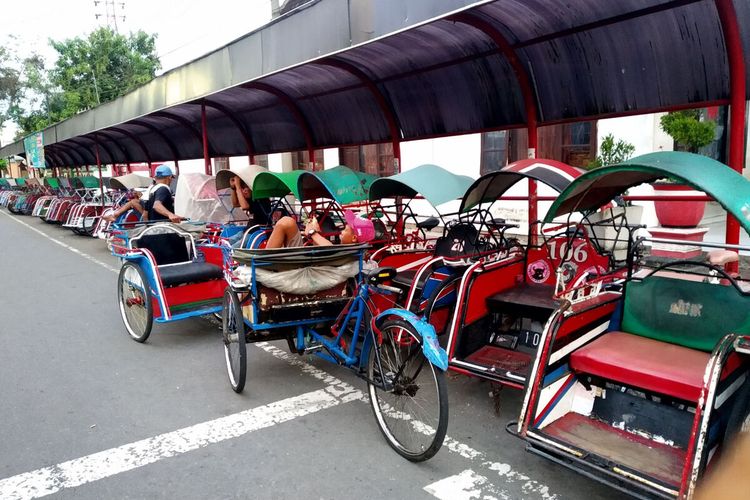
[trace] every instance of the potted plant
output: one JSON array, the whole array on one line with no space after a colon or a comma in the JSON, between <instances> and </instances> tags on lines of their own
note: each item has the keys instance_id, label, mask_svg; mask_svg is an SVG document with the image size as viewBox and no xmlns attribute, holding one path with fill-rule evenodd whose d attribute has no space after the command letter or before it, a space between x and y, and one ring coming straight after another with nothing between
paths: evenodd
<instances>
[{"instance_id":1,"label":"potted plant","mask_svg":"<svg viewBox=\"0 0 750 500\"><path fill-rule=\"evenodd\" d=\"M685 110L683 111L671 112L661 117L660 122L661 128L672 137L675 143L675 150L698 153L699 149L711 143L714 139L715 125L714 121L700 121L700 110ZM657 218L662 226L681 228L697 226L702 218L705 210L706 203L693 201L677 201L661 200L654 203ZM656 193L663 193L671 195L689 195L697 193L691 187L666 179L652 184Z\"/></svg>"},{"instance_id":2,"label":"potted plant","mask_svg":"<svg viewBox=\"0 0 750 500\"><path fill-rule=\"evenodd\" d=\"M616 260L620 261L625 259L628 245L628 231L624 229L624 225L636 225L640 223L642 215L643 207L634 205L630 202L620 198L616 205L596 212L588 217L594 236L605 251L611 252ZM616 140L612 133L603 138L597 157L587 165L586 169L591 169L623 162L631 157L635 150L635 145L620 139Z\"/></svg>"}]
</instances>

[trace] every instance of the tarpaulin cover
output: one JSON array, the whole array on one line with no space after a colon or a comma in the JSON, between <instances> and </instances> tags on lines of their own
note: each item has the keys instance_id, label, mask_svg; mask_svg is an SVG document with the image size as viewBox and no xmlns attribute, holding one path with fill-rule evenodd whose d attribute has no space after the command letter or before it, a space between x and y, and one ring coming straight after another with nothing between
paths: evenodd
<instances>
[{"instance_id":1,"label":"tarpaulin cover","mask_svg":"<svg viewBox=\"0 0 750 500\"><path fill-rule=\"evenodd\" d=\"M199 173L183 173L178 178L174 203L175 213L195 221L226 223L232 219L232 215L221 202L217 193L214 177Z\"/></svg>"},{"instance_id":2,"label":"tarpaulin cover","mask_svg":"<svg viewBox=\"0 0 750 500\"><path fill-rule=\"evenodd\" d=\"M121 176L113 177L110 182L110 187L113 189L140 189L149 187L153 182L152 178L145 176L132 173Z\"/></svg>"}]
</instances>

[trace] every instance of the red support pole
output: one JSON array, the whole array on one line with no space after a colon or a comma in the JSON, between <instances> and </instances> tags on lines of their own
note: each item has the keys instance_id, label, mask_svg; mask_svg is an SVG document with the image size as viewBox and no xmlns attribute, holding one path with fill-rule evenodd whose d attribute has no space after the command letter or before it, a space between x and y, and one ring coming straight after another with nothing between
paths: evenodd
<instances>
[{"instance_id":1,"label":"red support pole","mask_svg":"<svg viewBox=\"0 0 750 500\"><path fill-rule=\"evenodd\" d=\"M201 103L201 125L202 133L203 151L204 157L205 171L206 175L212 175L211 160L209 154L209 150L207 130L207 126L206 107L204 103Z\"/></svg>"},{"instance_id":2,"label":"red support pole","mask_svg":"<svg viewBox=\"0 0 750 500\"><path fill-rule=\"evenodd\" d=\"M100 195L100 199L102 211L104 210L104 196L103 183L101 165L100 157L99 152L99 146L98 142L95 142L95 147L96 159L98 171L99 179Z\"/></svg>"},{"instance_id":3,"label":"red support pole","mask_svg":"<svg viewBox=\"0 0 750 500\"><path fill-rule=\"evenodd\" d=\"M735 9L731 0L715 0L725 42L729 66L730 82L730 120L729 143L729 166L741 174L744 166L744 153L746 106L746 74L742 43ZM740 226L737 220L728 215L726 227L725 242L729 244L739 244ZM726 269L733 272L739 270L736 262Z\"/></svg>"}]
</instances>

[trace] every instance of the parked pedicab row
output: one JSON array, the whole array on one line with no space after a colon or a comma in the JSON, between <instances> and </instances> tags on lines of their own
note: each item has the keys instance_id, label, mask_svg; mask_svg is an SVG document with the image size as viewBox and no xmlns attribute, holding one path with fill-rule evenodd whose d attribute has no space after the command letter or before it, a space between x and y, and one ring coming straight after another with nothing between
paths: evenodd
<instances>
[{"instance_id":1,"label":"parked pedicab row","mask_svg":"<svg viewBox=\"0 0 750 500\"><path fill-rule=\"evenodd\" d=\"M118 282L118 305L128 333L137 341L146 341L154 324L208 314L221 315L226 368L233 390L243 391L248 374L246 343L284 339L293 353L314 355L351 369L367 383L374 417L387 441L401 455L413 461L427 460L439 450L446 432L448 415L444 373L447 369L525 391L518 421L507 426L532 452L638 497L690 498L700 480L737 432L750 430L750 319L747 315L750 284L738 274L723 271L744 248L719 245L702 261L656 262L641 256L654 240L627 221L623 211L610 210L613 200L631 187L665 177L684 182L716 199L750 233L750 183L721 163L689 153L656 153L586 173L551 160L524 160L473 181L428 165L387 178L375 179L338 167L335 174L301 172L271 173L257 166L219 174L215 188L227 188L230 175L240 174L270 221L281 214L320 220L321 232L332 238L345 226L344 210L354 208L373 221L377 235L369 244L266 249L271 225L141 224L122 219L111 233L110 247L124 261ZM519 224L501 219L504 195L529 178L560 194L543 221L529 221L527 235L518 234ZM458 209L436 210L459 197Z\"/></svg>"},{"instance_id":2,"label":"parked pedicab row","mask_svg":"<svg viewBox=\"0 0 750 500\"><path fill-rule=\"evenodd\" d=\"M211 307L191 309L197 314L221 311L226 364L232 388L241 391L248 376L246 342L286 339L291 352L314 355L351 368L368 383L374 415L387 441L402 455L414 461L429 458L438 450L447 426L447 404L443 371L449 369L525 391L519 419L508 427L535 453L636 496L691 498L700 479L736 433L747 428L750 409L750 320L747 316L750 284L739 276L726 273L722 265L737 259L737 249L709 252L707 261L664 262L656 266L640 258L650 238L637 236L623 215L607 209L611 201L630 187L666 177L689 184L714 198L749 231L750 183L727 167L707 158L685 153L657 153L586 173L549 160L521 161L469 184L457 213L443 214L444 234L436 239L384 240L382 245L263 249L263 241L270 228L249 228L240 248L230 249L222 241L194 245L183 229L163 226L131 231L119 284L120 308L129 332L137 341L144 338L136 326L192 316L179 312L210 301ZM383 224L383 234L397 234L411 200L442 202L455 194L435 195L434 183L417 181L405 173L372 182L366 189L368 216L385 219L384 200L393 197L397 208ZM507 234L515 225L493 216L504 193L522 179L534 179L561 193L542 223L531 221L526 239ZM253 179L274 178L277 197L292 193L311 207L321 207L320 197L337 202L331 191L305 195L304 172L293 176L264 173ZM295 293L278 289L278 282L313 284L310 272L340 272L332 286ZM435 221L415 215L414 231L435 230ZM330 203L325 214L336 227L341 203ZM163 232L161 247L142 239ZM165 248L187 248L179 257L168 257ZM262 183L253 183L254 196L263 196Z\"/></svg>"}]
</instances>

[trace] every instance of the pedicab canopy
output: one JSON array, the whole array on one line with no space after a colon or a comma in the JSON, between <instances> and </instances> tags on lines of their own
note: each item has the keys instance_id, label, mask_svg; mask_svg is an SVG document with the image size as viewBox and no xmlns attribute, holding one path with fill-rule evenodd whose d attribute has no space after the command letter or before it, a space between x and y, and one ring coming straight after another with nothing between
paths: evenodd
<instances>
[{"instance_id":1,"label":"pedicab canopy","mask_svg":"<svg viewBox=\"0 0 750 500\"><path fill-rule=\"evenodd\" d=\"M300 195L306 200L310 200L318 198L330 198L342 205L363 201L367 201L370 187L377 178L373 175L355 171L343 165L321 171L313 172L303 172L298 179L298 187Z\"/></svg>"},{"instance_id":2,"label":"pedicab canopy","mask_svg":"<svg viewBox=\"0 0 750 500\"><path fill-rule=\"evenodd\" d=\"M370 188L369 199L374 200L397 197L414 198L420 195L428 201L433 207L460 198L474 181L471 177L454 174L443 168L436 165L426 164L395 175L375 180Z\"/></svg>"},{"instance_id":3,"label":"pedicab canopy","mask_svg":"<svg viewBox=\"0 0 750 500\"><path fill-rule=\"evenodd\" d=\"M246 185L253 189L254 183L256 178L259 174L268 172L267 168L257 165L246 165L242 166L236 166L229 169L221 170L216 174L215 186L217 191L229 188L230 186L230 179L234 176L240 177Z\"/></svg>"},{"instance_id":4,"label":"pedicab canopy","mask_svg":"<svg viewBox=\"0 0 750 500\"><path fill-rule=\"evenodd\" d=\"M543 183L553 188L558 192L562 192L572 181L580 176L584 171L558 161L546 159L525 159L510 164L498 171L488 173L475 181L468 189L463 197L460 212L466 211L482 203L493 202L499 198L515 184L524 179L532 179Z\"/></svg>"},{"instance_id":5,"label":"pedicab canopy","mask_svg":"<svg viewBox=\"0 0 750 500\"><path fill-rule=\"evenodd\" d=\"M298 179L305 172L298 170L293 171L280 173L272 172L262 172L257 175L252 186L252 198L258 200L263 199L283 197L291 193L297 200L301 200L298 188Z\"/></svg>"},{"instance_id":6,"label":"pedicab canopy","mask_svg":"<svg viewBox=\"0 0 750 500\"><path fill-rule=\"evenodd\" d=\"M25 183L26 183L24 178L15 178L15 185L19 187L21 187L25 185Z\"/></svg>"},{"instance_id":7,"label":"pedicab canopy","mask_svg":"<svg viewBox=\"0 0 750 500\"><path fill-rule=\"evenodd\" d=\"M59 189L59 183L57 179L53 177L46 177L48 178L44 178L44 182L49 188L54 189Z\"/></svg>"},{"instance_id":8,"label":"pedicab canopy","mask_svg":"<svg viewBox=\"0 0 750 500\"><path fill-rule=\"evenodd\" d=\"M191 220L198 221L226 223L232 219L231 214L222 203L217 193L216 185L218 181L212 176L200 173L186 173L179 176L175 190L174 207L175 212Z\"/></svg>"},{"instance_id":9,"label":"pedicab canopy","mask_svg":"<svg viewBox=\"0 0 750 500\"><path fill-rule=\"evenodd\" d=\"M580 176L567 187L552 205L544 220L549 223L556 217L576 211L581 212L589 212L594 211L611 201L616 196L622 194L630 187L667 178L690 186L709 195L722 205L727 212L735 217L746 231L750 234L750 182L738 173L720 162L701 155L683 152L657 152L639 156L619 164L595 169Z\"/></svg>"},{"instance_id":10,"label":"pedicab canopy","mask_svg":"<svg viewBox=\"0 0 750 500\"><path fill-rule=\"evenodd\" d=\"M141 189L149 187L154 182L151 178L133 173L132 173L121 176L113 177L110 181L110 187L113 189Z\"/></svg>"},{"instance_id":11,"label":"pedicab canopy","mask_svg":"<svg viewBox=\"0 0 750 500\"><path fill-rule=\"evenodd\" d=\"M5 179L0 178L0 187L5 188L9 188L10 186L9 182Z\"/></svg>"},{"instance_id":12,"label":"pedicab canopy","mask_svg":"<svg viewBox=\"0 0 750 500\"><path fill-rule=\"evenodd\" d=\"M91 189L99 188L99 179L93 176L80 176L78 178L84 188Z\"/></svg>"}]
</instances>

